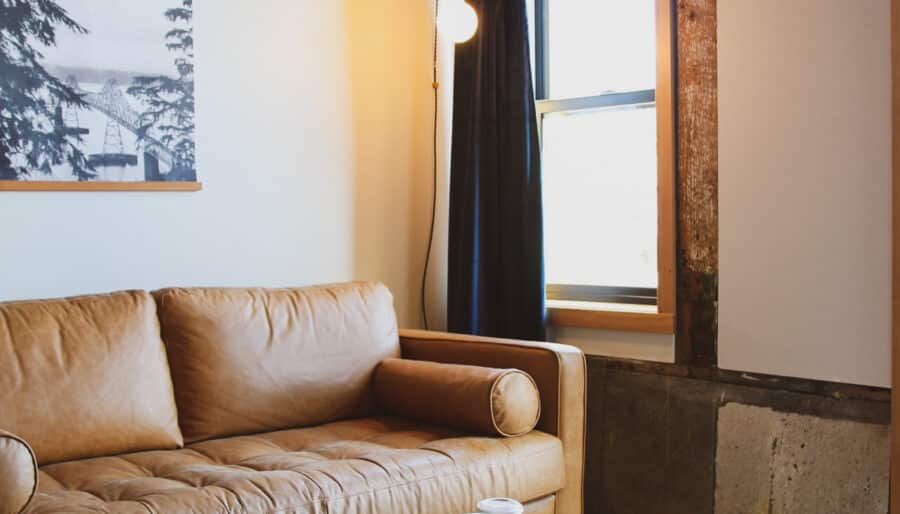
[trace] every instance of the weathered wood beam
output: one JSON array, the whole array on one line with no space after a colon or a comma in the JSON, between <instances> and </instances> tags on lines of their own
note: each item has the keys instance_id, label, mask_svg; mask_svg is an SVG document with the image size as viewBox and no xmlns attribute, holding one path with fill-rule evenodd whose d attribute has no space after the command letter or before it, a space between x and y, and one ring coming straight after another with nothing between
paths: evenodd
<instances>
[{"instance_id":1,"label":"weathered wood beam","mask_svg":"<svg viewBox=\"0 0 900 514\"><path fill-rule=\"evenodd\" d=\"M718 113L717 70L717 0L677 0L678 100L678 165L677 174L678 230L676 359L679 364L712 367L717 365L718 241Z\"/></svg>"}]
</instances>

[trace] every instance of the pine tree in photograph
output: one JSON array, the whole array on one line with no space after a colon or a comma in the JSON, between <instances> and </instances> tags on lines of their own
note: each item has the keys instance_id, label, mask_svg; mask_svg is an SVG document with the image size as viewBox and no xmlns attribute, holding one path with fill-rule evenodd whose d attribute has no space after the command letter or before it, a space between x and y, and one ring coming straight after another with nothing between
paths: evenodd
<instances>
[{"instance_id":1,"label":"pine tree in photograph","mask_svg":"<svg viewBox=\"0 0 900 514\"><path fill-rule=\"evenodd\" d=\"M164 17L176 26L166 33L166 47L174 54L177 77L173 78L165 75L136 77L128 90L129 94L143 101L146 109L141 116L141 125L138 130L139 140L146 140L149 136L157 139L174 152L175 160L172 171L167 175L166 180L196 180L194 129L194 44L192 20L193 16L192 0L181 0L180 6L166 10Z\"/></svg>"},{"instance_id":2,"label":"pine tree in photograph","mask_svg":"<svg viewBox=\"0 0 900 514\"><path fill-rule=\"evenodd\" d=\"M43 55L35 45L56 46L56 32L59 27L82 35L89 32L69 16L66 10L53 0L0 0L0 179L17 180L34 171L49 173L52 166L68 162L78 180L87 180L95 176L78 144L82 141L79 135L70 131L59 120L60 109L86 107L84 100L74 91L49 73L41 64Z\"/></svg>"}]
</instances>

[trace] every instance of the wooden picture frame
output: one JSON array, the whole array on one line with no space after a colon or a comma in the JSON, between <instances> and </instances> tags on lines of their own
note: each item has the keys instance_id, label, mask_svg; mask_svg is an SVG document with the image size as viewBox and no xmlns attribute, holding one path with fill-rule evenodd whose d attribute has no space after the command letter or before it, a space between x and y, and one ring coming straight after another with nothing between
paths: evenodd
<instances>
[{"instance_id":1,"label":"wooden picture frame","mask_svg":"<svg viewBox=\"0 0 900 514\"><path fill-rule=\"evenodd\" d=\"M86 192L90 191L105 192L125 192L129 191L144 192L196 192L202 190L202 183L198 181L168 182L151 182L147 181L137 182L91 181L86 182L68 181L8 181L0 180L0 191L61 192Z\"/></svg>"},{"instance_id":2,"label":"wooden picture frame","mask_svg":"<svg viewBox=\"0 0 900 514\"><path fill-rule=\"evenodd\" d=\"M6 63L0 73L0 105L4 106L3 129L0 133L0 191L200 191L203 185L198 181L195 143L194 0L148 0L144 2L105 3L88 0L48 0L42 3L31 2L21 16L0 20L0 61Z\"/></svg>"}]
</instances>

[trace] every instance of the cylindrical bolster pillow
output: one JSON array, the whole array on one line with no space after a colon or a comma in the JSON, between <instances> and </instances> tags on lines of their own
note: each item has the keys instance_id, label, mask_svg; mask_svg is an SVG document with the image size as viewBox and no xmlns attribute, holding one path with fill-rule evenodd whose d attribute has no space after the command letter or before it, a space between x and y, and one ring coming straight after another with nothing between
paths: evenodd
<instances>
[{"instance_id":1,"label":"cylindrical bolster pillow","mask_svg":"<svg viewBox=\"0 0 900 514\"><path fill-rule=\"evenodd\" d=\"M12 434L0 430L0 514L18 514L23 511L31 500L36 491L38 478L36 460L30 447L24 440Z\"/></svg>"},{"instance_id":2,"label":"cylindrical bolster pillow","mask_svg":"<svg viewBox=\"0 0 900 514\"><path fill-rule=\"evenodd\" d=\"M481 433L509 437L523 435L534 429L540 416L540 401L538 389L530 375L516 369L500 369L399 359L385 359L375 371L374 387L379 406L388 414L432 424Z\"/></svg>"}]
</instances>

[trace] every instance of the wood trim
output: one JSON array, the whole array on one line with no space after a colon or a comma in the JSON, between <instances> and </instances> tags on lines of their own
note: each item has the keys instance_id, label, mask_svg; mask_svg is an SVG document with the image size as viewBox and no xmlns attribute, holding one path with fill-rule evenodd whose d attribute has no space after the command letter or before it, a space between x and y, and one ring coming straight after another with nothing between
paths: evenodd
<instances>
[{"instance_id":1,"label":"wood trim","mask_svg":"<svg viewBox=\"0 0 900 514\"><path fill-rule=\"evenodd\" d=\"M675 266L676 262L675 207L675 111L674 62L676 57L674 51L674 12L675 6L673 0L657 0L656 7L657 49L657 74L656 99L658 134L657 150L658 156L658 266L659 270L658 305L660 313L674 314L676 309L676 283Z\"/></svg>"},{"instance_id":2,"label":"wood trim","mask_svg":"<svg viewBox=\"0 0 900 514\"><path fill-rule=\"evenodd\" d=\"M74 181L0 181L0 191L29 191L33 192L46 191L99 191L103 192L126 191L192 192L202 190L202 183L198 182L115 182L93 181L78 182Z\"/></svg>"},{"instance_id":3,"label":"wood trim","mask_svg":"<svg viewBox=\"0 0 900 514\"><path fill-rule=\"evenodd\" d=\"M565 308L548 308L548 320L551 325L573 327L622 331L667 334L674 334L675 324L674 313L656 313L622 312L603 310L596 310Z\"/></svg>"},{"instance_id":4,"label":"wood trim","mask_svg":"<svg viewBox=\"0 0 900 514\"><path fill-rule=\"evenodd\" d=\"M900 234L898 230L900 226L900 0L891 0L892 101L892 150L893 154L892 187L892 245L893 249L892 262L892 381L893 388L892 397L891 487L890 504L895 507L900 504Z\"/></svg>"},{"instance_id":5,"label":"wood trim","mask_svg":"<svg viewBox=\"0 0 900 514\"><path fill-rule=\"evenodd\" d=\"M594 355L586 355L587 361L595 368L609 369L662 376L694 379L764 389L822 396L840 400L858 400L889 404L891 400L891 390L887 388L818 380L712 368ZM888 422L886 415L880 422ZM826 412L820 417L827 417Z\"/></svg>"}]
</instances>

